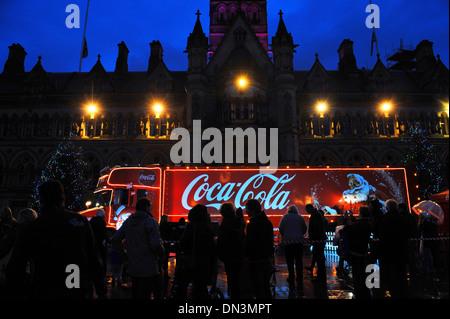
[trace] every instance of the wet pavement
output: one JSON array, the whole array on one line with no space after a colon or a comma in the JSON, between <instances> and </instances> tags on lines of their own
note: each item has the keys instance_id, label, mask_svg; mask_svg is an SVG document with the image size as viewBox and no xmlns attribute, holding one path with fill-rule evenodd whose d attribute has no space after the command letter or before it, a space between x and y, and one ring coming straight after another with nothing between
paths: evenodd
<instances>
[{"instance_id":1,"label":"wet pavement","mask_svg":"<svg viewBox=\"0 0 450 319\"><path fill-rule=\"evenodd\" d=\"M303 284L304 286L302 291L290 291L288 281L287 283L288 271L284 255L282 249L278 249L275 255L275 261L276 271L272 281L275 297L277 299L354 299L354 293L353 280L350 266L344 261L344 272L338 271L339 261L339 257L334 250L326 250L326 259L327 279L326 283L316 283L312 280L316 273L315 268L313 272L303 269ZM417 299L449 299L449 293L448 256L444 266L440 271L421 271L414 277L408 276L409 292L410 298ZM130 299L131 283L123 283L120 287L113 285L110 278L108 278L108 294L107 298L114 299ZM222 294L224 299L228 299L226 276L224 270L223 264L219 262L218 269L218 273L216 286ZM170 300L170 293L174 276L175 264L174 258L170 258L169 263L169 277L166 298ZM371 289L372 299L385 299L390 298L389 292L381 288L376 289ZM311 262L311 254L309 247L305 247L303 261L303 266L310 266ZM245 297L245 290L243 294Z\"/></svg>"}]
</instances>

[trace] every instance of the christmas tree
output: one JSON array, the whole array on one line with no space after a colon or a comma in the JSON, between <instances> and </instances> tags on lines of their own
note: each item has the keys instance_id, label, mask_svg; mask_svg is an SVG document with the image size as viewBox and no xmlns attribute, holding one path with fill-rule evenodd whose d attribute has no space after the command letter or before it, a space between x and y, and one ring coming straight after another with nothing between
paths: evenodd
<instances>
[{"instance_id":1,"label":"christmas tree","mask_svg":"<svg viewBox=\"0 0 450 319\"><path fill-rule=\"evenodd\" d=\"M434 151L433 146L428 139L426 130L422 129L419 123L414 123L409 126L406 133L407 137L402 140L405 144L405 157L404 164L414 166L418 175L419 185L419 191L421 199L427 199L430 195L435 194L441 191L443 180L441 175L441 168Z\"/></svg>"},{"instance_id":2,"label":"christmas tree","mask_svg":"<svg viewBox=\"0 0 450 319\"><path fill-rule=\"evenodd\" d=\"M33 197L34 201L33 207L38 210L39 206L38 187L44 182L50 180L59 180L64 185L66 202L65 203L66 208L77 212L83 208L82 197L84 191L88 188L89 182L85 177L85 172L87 169L87 162L84 161L82 153L82 148L74 145L70 139L64 139L58 146L56 151L51 158L42 172L41 176L35 181Z\"/></svg>"}]
</instances>

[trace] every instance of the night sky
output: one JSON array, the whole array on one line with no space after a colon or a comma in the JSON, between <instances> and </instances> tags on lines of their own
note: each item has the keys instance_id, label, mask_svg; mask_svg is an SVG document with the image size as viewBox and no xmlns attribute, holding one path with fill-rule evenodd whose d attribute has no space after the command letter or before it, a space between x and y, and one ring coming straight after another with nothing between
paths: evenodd
<instances>
[{"instance_id":1,"label":"night sky","mask_svg":"<svg viewBox=\"0 0 450 319\"><path fill-rule=\"evenodd\" d=\"M83 60L83 71L89 71L97 60L97 55L101 53L101 61L107 71L114 71L118 50L117 44L124 40L130 52L128 60L129 71L146 71L150 52L149 42L159 39L164 49L164 60L169 69L174 71L187 69L187 54L183 53L186 47L187 39L195 24L197 8L201 11L201 22L207 37L209 32L209 0L174 0L166 1L144 0L91 0L86 34L89 56ZM316 51L325 68L331 70L337 69L338 57L337 50L343 39L348 38L354 41L354 48L358 67L372 68L376 62L376 56L370 56L372 30L366 27L365 20L369 14L364 11L370 0L267 0L269 43L278 25L280 8L284 13L284 20L298 47L294 58L296 70L309 70L314 63ZM25 61L25 70L30 71L41 55L43 68L49 72L72 72L78 69L87 0L0 0L0 73L8 55L8 47L13 43L20 43L28 54ZM381 27L377 32L381 57L384 63L386 53L399 46L401 37L406 45L416 46L423 38L434 42L434 55L440 54L445 66L449 66L449 0L411 0L407 1L391 0L373 0L381 9ZM73 3L80 6L80 29L68 29L64 23L67 17L66 6Z\"/></svg>"}]
</instances>

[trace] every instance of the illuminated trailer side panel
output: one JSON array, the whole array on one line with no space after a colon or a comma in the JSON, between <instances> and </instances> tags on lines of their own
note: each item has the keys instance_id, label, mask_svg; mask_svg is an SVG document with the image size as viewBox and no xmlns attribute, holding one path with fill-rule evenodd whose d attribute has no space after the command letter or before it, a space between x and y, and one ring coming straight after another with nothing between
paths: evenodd
<instances>
[{"instance_id":1,"label":"illuminated trailer side panel","mask_svg":"<svg viewBox=\"0 0 450 319\"><path fill-rule=\"evenodd\" d=\"M176 222L182 217L186 219L190 209L197 204L206 205L213 221L222 219L219 213L220 205L225 202L232 202L236 208L244 208L247 200L253 198L258 199L276 229L282 216L286 213L289 206L295 205L308 222L309 216L305 210L305 205L310 203L323 210L328 217L337 217L347 210L357 214L359 206L366 204L371 200L377 198L383 203L388 199L393 198L410 206L407 177L405 168L280 168L273 174L266 174L258 168L201 168L197 169L177 168L170 168L165 170L165 182L163 196L163 213L169 216L169 221Z\"/></svg>"}]
</instances>

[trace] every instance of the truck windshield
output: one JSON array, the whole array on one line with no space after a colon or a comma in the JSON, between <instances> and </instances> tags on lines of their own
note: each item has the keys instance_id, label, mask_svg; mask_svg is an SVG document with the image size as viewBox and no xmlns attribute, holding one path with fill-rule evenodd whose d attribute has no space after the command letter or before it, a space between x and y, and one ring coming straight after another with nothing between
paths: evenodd
<instances>
[{"instance_id":1,"label":"truck windshield","mask_svg":"<svg viewBox=\"0 0 450 319\"><path fill-rule=\"evenodd\" d=\"M110 190L101 190L103 191L96 192L94 195L94 197L92 203L93 207L98 207L102 206L107 207L105 206L110 206L112 191Z\"/></svg>"}]
</instances>

